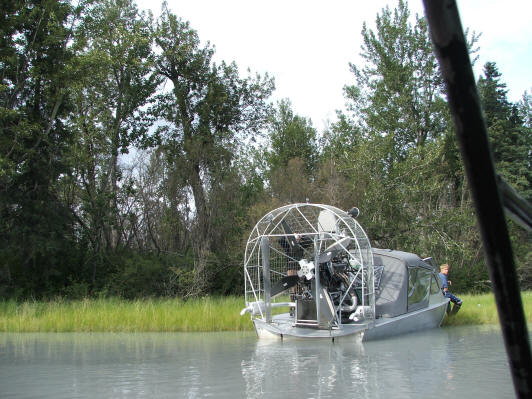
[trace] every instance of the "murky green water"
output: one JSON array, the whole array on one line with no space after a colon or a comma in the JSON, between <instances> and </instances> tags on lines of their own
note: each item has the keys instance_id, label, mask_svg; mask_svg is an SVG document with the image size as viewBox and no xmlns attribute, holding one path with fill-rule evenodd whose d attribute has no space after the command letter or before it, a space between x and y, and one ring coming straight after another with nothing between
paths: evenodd
<instances>
[{"instance_id":1,"label":"murky green water","mask_svg":"<svg viewBox=\"0 0 532 399\"><path fill-rule=\"evenodd\" d=\"M327 398L331 397L384 398L427 398L432 397L469 398L510 398L514 396L501 334L497 328L475 327L458 328L454 327L427 331L386 340L359 344L325 341L259 342L254 333L154 334L0 334L0 398L167 398L206 398Z\"/></svg>"}]
</instances>

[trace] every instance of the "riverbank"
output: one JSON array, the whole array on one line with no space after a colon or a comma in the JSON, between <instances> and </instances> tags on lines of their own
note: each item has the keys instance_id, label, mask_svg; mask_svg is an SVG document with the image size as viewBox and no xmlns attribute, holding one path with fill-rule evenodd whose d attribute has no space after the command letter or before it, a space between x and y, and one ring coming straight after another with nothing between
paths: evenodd
<instances>
[{"instance_id":1,"label":"riverbank","mask_svg":"<svg viewBox=\"0 0 532 399\"><path fill-rule=\"evenodd\" d=\"M443 326L473 325L494 324L498 324L499 320L494 298L493 293L488 294L474 295L458 295L463 302L463 305L458 313L452 317L447 317L444 319ZM526 321L530 324L532 323L532 291L521 292Z\"/></svg>"},{"instance_id":2,"label":"riverbank","mask_svg":"<svg viewBox=\"0 0 532 399\"><path fill-rule=\"evenodd\" d=\"M48 302L22 302L8 301L0 302L0 332L194 332L229 331L251 331L253 327L248 315L242 317L238 314L245 304L242 297L207 297L184 301L180 299L149 299L129 301L115 298L105 299L87 299L80 301L57 300ZM444 321L443 326L490 324L498 324L498 318L492 293L482 295L459 295L465 303L459 313L453 317L447 317ZM528 323L532 323L532 292L522 292L522 298Z\"/></svg>"},{"instance_id":3,"label":"riverbank","mask_svg":"<svg viewBox=\"0 0 532 399\"><path fill-rule=\"evenodd\" d=\"M102 299L87 299L79 301L67 301L59 300L48 302L29 302L17 303L13 301L0 302L0 331L5 332L197 332L220 331L249 331L253 328L249 317L240 317L239 312L245 306L242 297L207 297L184 301L180 299L147 299L130 301L116 298Z\"/></svg>"}]
</instances>

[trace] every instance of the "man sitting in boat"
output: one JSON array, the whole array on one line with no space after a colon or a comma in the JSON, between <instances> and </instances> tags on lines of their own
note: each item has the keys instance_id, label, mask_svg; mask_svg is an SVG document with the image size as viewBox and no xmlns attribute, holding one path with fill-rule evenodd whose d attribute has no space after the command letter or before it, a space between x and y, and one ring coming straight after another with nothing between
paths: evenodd
<instances>
[{"instance_id":1,"label":"man sitting in boat","mask_svg":"<svg viewBox=\"0 0 532 399\"><path fill-rule=\"evenodd\" d=\"M462 304L462 300L454 295L449 291L449 285L451 285L451 281L447 279L448 274L450 268L448 264L442 264L440 267L440 271L439 275L443 283L442 289L445 297L450 299L450 301L454 303L454 305L450 313L453 314L457 313L460 308Z\"/></svg>"}]
</instances>

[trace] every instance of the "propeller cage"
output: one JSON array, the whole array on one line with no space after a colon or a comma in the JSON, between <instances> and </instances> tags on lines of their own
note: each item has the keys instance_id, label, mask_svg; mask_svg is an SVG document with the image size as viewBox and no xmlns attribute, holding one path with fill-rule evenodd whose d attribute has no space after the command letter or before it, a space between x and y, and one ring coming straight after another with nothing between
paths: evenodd
<instances>
[{"instance_id":1,"label":"propeller cage","mask_svg":"<svg viewBox=\"0 0 532 399\"><path fill-rule=\"evenodd\" d=\"M318 204L301 203L280 207L266 214L254 227L247 242L244 262L245 292L246 306L251 306L255 303L264 303L264 306L258 306L259 312L253 312L251 317L258 317L268 322L272 320L271 309L281 303L290 304L290 315L293 315L296 325L328 328L362 318L371 318L374 314L373 256L369 239L360 224L349 214L335 207Z\"/></svg>"}]
</instances>

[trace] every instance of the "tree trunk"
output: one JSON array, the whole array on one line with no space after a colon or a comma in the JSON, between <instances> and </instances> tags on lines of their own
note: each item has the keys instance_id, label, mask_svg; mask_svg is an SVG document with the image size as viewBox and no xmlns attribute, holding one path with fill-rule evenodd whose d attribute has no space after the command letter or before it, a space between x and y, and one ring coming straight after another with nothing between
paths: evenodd
<instances>
[{"instance_id":1,"label":"tree trunk","mask_svg":"<svg viewBox=\"0 0 532 399\"><path fill-rule=\"evenodd\" d=\"M200 295L204 293L208 285L207 262L211 247L207 205L206 198L200 174L200 170L199 163L196 162L192 168L189 181L192 189L196 209L197 219L197 231L196 238L194 242L194 248L197 255L197 261L195 264L193 288L191 286L191 295Z\"/></svg>"}]
</instances>

